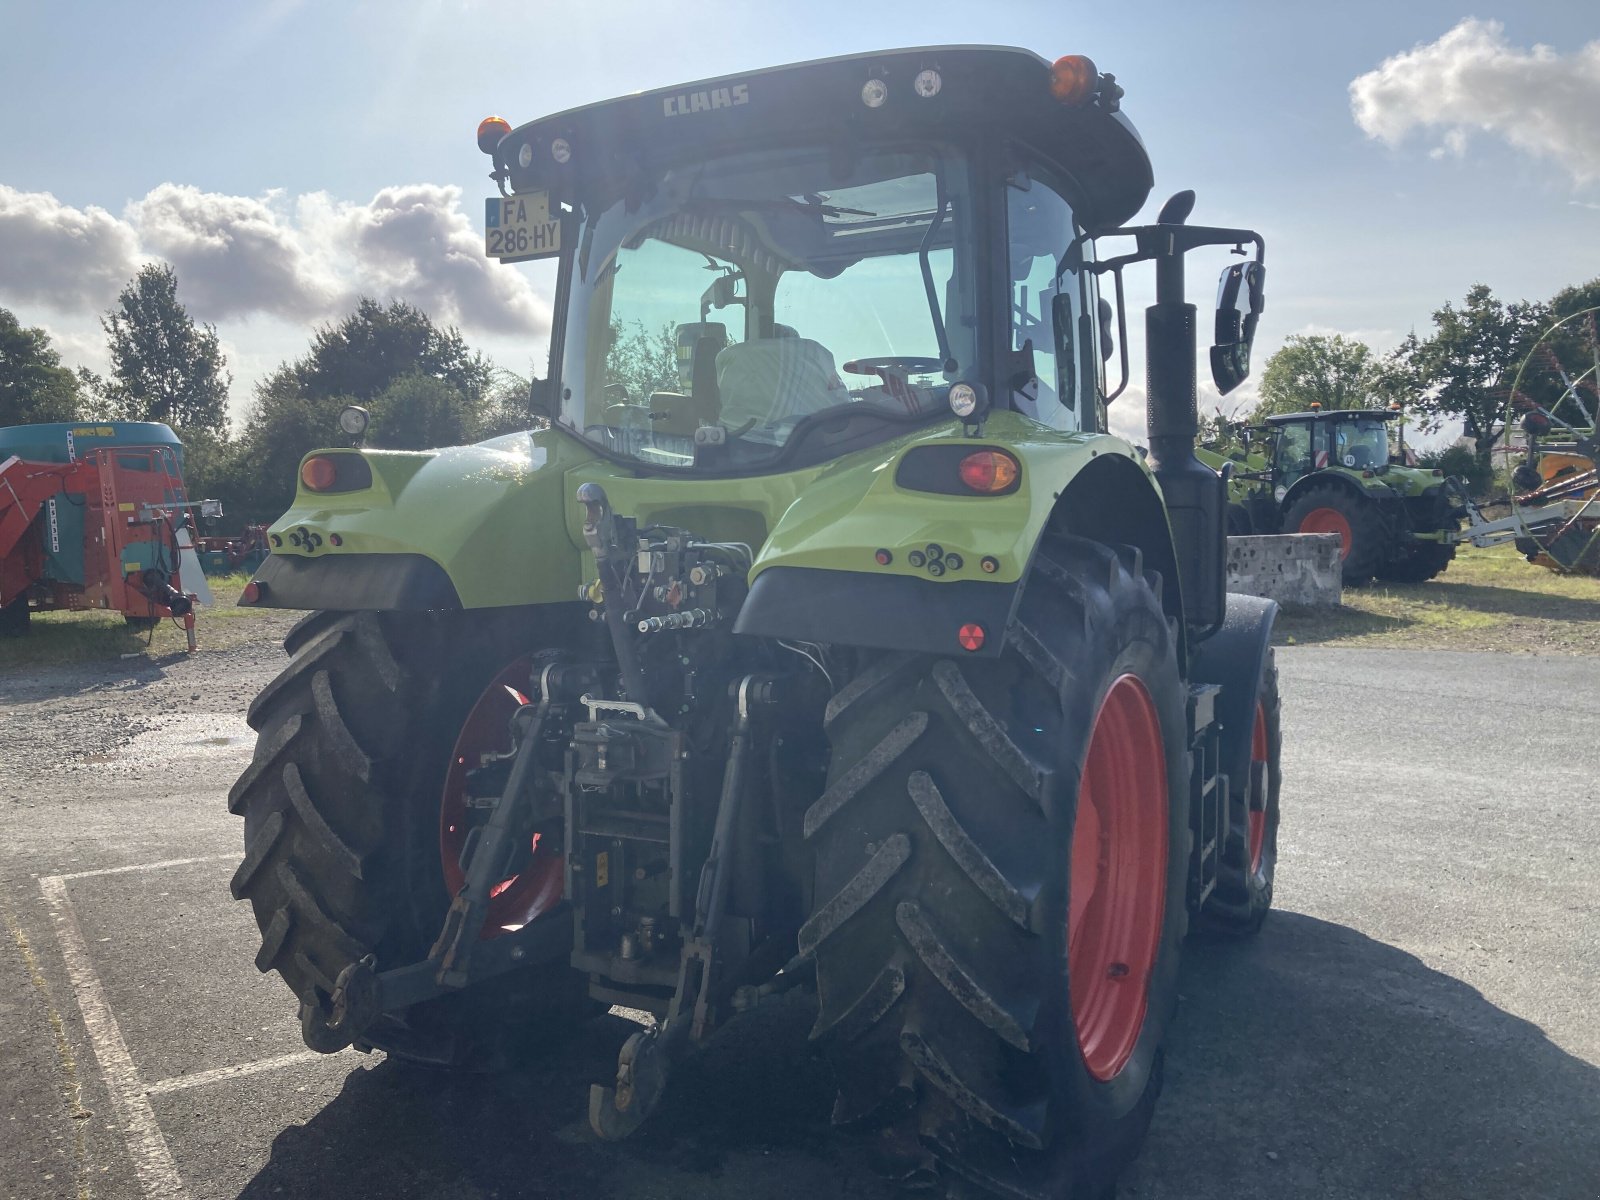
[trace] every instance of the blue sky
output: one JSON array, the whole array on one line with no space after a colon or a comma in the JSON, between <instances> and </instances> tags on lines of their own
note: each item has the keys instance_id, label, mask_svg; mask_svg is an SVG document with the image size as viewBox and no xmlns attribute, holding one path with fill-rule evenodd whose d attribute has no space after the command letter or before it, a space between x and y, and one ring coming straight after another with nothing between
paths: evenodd
<instances>
[{"instance_id":1,"label":"blue sky","mask_svg":"<svg viewBox=\"0 0 1600 1200\"><path fill-rule=\"evenodd\" d=\"M180 293L198 318L215 322L234 363L234 411L242 411L254 379L304 348L312 330L358 291L403 295L440 311L497 360L523 373L542 349L548 274L470 261L488 183L472 131L492 111L517 121L608 96L788 61L907 44L986 42L1027 46L1047 56L1085 52L1127 88L1123 107L1140 128L1156 166L1157 187L1145 217L1180 187L1199 191L1194 221L1254 225L1268 237L1269 307L1262 330L1264 352L1290 333L1343 331L1385 349L1480 279L1505 298L1538 298L1600 274L1600 43L1600 6L1523 0L1475 10L1445 3L1005 3L642 3L574 4L474 2L189 4L0 2L0 304L54 333L67 361L104 367L96 319L132 266L157 255L179 264ZM1368 79L1365 129L1352 113L1351 81ZM1193 299L1208 302L1197 268Z\"/></svg>"}]
</instances>

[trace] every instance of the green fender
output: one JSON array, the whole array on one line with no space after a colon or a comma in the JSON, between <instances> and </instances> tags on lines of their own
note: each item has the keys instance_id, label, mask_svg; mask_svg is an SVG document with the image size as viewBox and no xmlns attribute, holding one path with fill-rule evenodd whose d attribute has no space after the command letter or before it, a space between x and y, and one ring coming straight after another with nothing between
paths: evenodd
<instances>
[{"instance_id":1,"label":"green fender","mask_svg":"<svg viewBox=\"0 0 1600 1200\"><path fill-rule=\"evenodd\" d=\"M736 632L888 648L955 650L958 627L976 620L992 633L1003 631L1035 548L1053 514L1063 530L1138 544L1168 577L1168 605L1180 612L1169 532L1154 479L1128 443L1111 435L1059 433L1012 413L992 415L982 438L966 437L958 421L937 424L819 465L777 474L732 478L648 476L601 458L570 435L545 430L502 437L473 446L418 452L334 450L317 453L359 455L371 468L371 484L347 492L313 493L301 486L290 510L269 529L274 552L258 573L263 605L310 608L485 608L570 602L597 572L583 541L578 486L592 481L605 489L613 511L640 524L684 527L709 540L746 543L752 550L751 593L736 624ZM1019 486L1008 494L981 497L959 488L954 469L965 446L1004 448L1021 463ZM908 453L946 445L952 495L909 488L896 476ZM998 653L1003 638L989 637L982 652Z\"/></svg>"}]
</instances>

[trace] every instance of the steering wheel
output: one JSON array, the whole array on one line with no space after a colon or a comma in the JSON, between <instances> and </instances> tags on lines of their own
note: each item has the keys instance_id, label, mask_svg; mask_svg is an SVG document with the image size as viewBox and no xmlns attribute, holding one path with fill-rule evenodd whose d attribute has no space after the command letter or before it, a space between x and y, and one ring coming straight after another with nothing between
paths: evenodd
<instances>
[{"instance_id":1,"label":"steering wheel","mask_svg":"<svg viewBox=\"0 0 1600 1200\"><path fill-rule=\"evenodd\" d=\"M943 360L926 357L894 356L855 359L842 363L842 370L848 373L863 375L882 375L891 370L902 372L909 375L913 373L942 372L944 368Z\"/></svg>"}]
</instances>

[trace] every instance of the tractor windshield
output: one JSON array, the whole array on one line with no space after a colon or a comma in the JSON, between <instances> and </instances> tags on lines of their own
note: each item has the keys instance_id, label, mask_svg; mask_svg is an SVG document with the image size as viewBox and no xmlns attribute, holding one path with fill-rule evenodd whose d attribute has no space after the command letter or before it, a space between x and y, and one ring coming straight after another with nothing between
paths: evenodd
<instances>
[{"instance_id":1,"label":"tractor windshield","mask_svg":"<svg viewBox=\"0 0 1600 1200\"><path fill-rule=\"evenodd\" d=\"M1332 456L1335 463L1353 469L1373 469L1386 464L1389 458L1387 423L1382 419L1339 420L1335 426Z\"/></svg>"},{"instance_id":2,"label":"tractor windshield","mask_svg":"<svg viewBox=\"0 0 1600 1200\"><path fill-rule=\"evenodd\" d=\"M660 467L760 470L789 448L836 424L831 416L867 418L890 437L910 423L948 414L948 384L974 365L976 330L968 175L960 157L930 145L841 153L836 149L760 151L696 161L630 181L625 193L581 202L567 300L562 358L560 420L604 449Z\"/></svg>"}]
</instances>

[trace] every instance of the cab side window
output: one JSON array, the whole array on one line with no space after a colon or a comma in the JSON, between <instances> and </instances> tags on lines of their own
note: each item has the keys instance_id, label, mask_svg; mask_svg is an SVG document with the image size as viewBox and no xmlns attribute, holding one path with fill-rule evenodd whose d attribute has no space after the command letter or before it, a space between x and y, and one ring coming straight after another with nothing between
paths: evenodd
<instances>
[{"instance_id":1,"label":"cab side window","mask_svg":"<svg viewBox=\"0 0 1600 1200\"><path fill-rule=\"evenodd\" d=\"M1067 263L1077 233L1070 204L1041 172L1019 168L1008 181L1007 206L1012 407L1057 429L1076 430L1083 426L1078 395L1082 377L1079 347L1082 294L1077 268Z\"/></svg>"}]
</instances>

